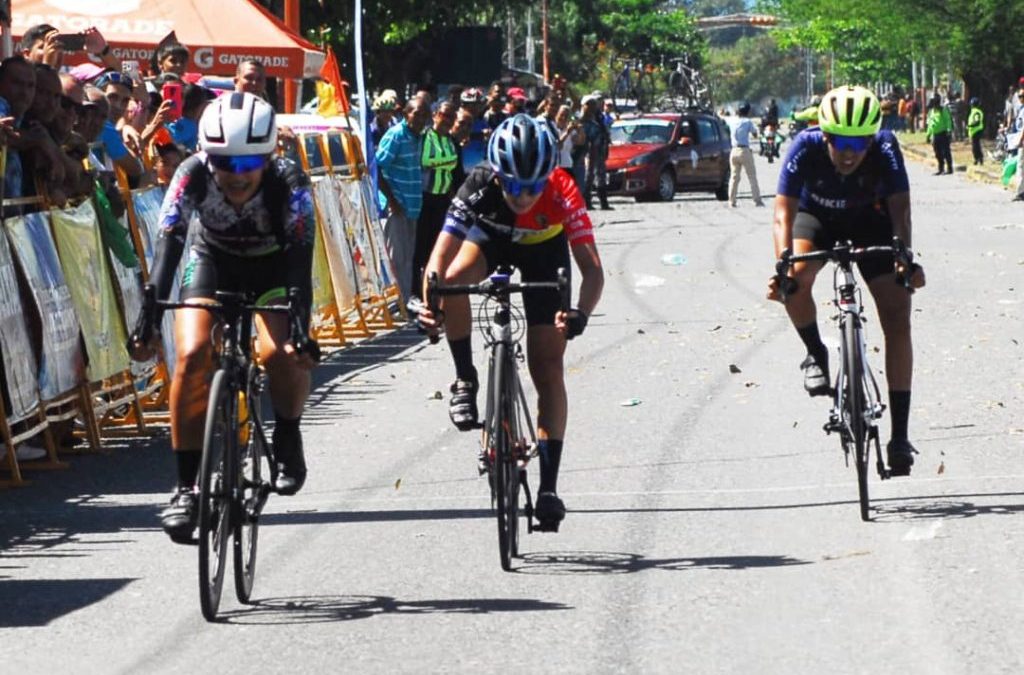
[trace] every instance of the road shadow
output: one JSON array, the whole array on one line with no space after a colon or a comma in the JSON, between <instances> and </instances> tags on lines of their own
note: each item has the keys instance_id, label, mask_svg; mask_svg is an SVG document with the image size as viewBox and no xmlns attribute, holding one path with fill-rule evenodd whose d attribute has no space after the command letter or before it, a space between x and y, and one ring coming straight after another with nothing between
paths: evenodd
<instances>
[{"instance_id":1,"label":"road shadow","mask_svg":"<svg viewBox=\"0 0 1024 675\"><path fill-rule=\"evenodd\" d=\"M482 519L495 517L493 510L473 508L454 509L414 509L392 510L342 511L317 511L265 514L260 523L273 526L280 525L342 524L350 523L462 520L467 519Z\"/></svg>"},{"instance_id":2,"label":"road shadow","mask_svg":"<svg viewBox=\"0 0 1024 675\"><path fill-rule=\"evenodd\" d=\"M522 566L514 568L514 572L522 574L561 575L609 575L630 574L652 570L680 571L701 569L737 571L742 570L807 565L813 562L787 556L726 556L659 558L650 558L634 553L591 551L577 551L579 552L529 553L522 555Z\"/></svg>"},{"instance_id":3,"label":"road shadow","mask_svg":"<svg viewBox=\"0 0 1024 675\"><path fill-rule=\"evenodd\" d=\"M222 612L218 618L221 622L240 625L309 624L340 622L367 619L383 615L490 614L571 610L572 606L561 603L522 598L476 598L403 601L389 596L297 596L257 600L243 608Z\"/></svg>"},{"instance_id":4,"label":"road shadow","mask_svg":"<svg viewBox=\"0 0 1024 675\"><path fill-rule=\"evenodd\" d=\"M42 627L63 616L98 602L121 590L134 580L130 578L105 578L101 579L56 579L0 580L0 628L29 627Z\"/></svg>"},{"instance_id":5,"label":"road shadow","mask_svg":"<svg viewBox=\"0 0 1024 675\"><path fill-rule=\"evenodd\" d=\"M999 492L950 495L936 495L881 499L872 502L874 522L883 523L938 519L959 519L990 515L1011 515L1024 513L1024 492ZM969 498L1013 498L1019 499L1014 503L979 504Z\"/></svg>"}]
</instances>

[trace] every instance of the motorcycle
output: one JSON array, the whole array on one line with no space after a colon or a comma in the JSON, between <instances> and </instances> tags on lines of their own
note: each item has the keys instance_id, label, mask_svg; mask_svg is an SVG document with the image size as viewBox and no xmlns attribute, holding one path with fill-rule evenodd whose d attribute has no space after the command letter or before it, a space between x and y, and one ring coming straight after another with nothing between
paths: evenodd
<instances>
[{"instance_id":1,"label":"motorcycle","mask_svg":"<svg viewBox=\"0 0 1024 675\"><path fill-rule=\"evenodd\" d=\"M767 158L769 163L772 163L775 159L780 157L780 146L782 139L775 126L768 124L763 127L760 136L760 155Z\"/></svg>"}]
</instances>

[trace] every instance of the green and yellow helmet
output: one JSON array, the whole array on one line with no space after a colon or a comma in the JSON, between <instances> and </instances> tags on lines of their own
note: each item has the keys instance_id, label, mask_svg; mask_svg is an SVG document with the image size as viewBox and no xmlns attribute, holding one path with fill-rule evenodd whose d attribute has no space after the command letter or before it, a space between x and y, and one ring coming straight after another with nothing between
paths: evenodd
<instances>
[{"instance_id":1,"label":"green and yellow helmet","mask_svg":"<svg viewBox=\"0 0 1024 675\"><path fill-rule=\"evenodd\" d=\"M819 125L823 132L841 136L864 136L873 135L878 132L881 126L881 107L878 99L873 92L864 87L847 85L832 89L823 98L818 111Z\"/></svg>"}]
</instances>

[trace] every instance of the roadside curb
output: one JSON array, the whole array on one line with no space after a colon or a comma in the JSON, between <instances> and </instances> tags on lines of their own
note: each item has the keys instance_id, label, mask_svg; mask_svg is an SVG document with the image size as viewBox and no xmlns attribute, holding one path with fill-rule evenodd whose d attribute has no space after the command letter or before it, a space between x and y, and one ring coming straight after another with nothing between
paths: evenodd
<instances>
[{"instance_id":1,"label":"roadside curb","mask_svg":"<svg viewBox=\"0 0 1024 675\"><path fill-rule=\"evenodd\" d=\"M954 165L954 171L958 174L962 174L969 180L1000 186L1008 190L1008 186L1003 186L1000 173L996 173L988 164L979 166L969 165ZM900 144L904 154L924 163L934 162L934 154L929 146Z\"/></svg>"}]
</instances>

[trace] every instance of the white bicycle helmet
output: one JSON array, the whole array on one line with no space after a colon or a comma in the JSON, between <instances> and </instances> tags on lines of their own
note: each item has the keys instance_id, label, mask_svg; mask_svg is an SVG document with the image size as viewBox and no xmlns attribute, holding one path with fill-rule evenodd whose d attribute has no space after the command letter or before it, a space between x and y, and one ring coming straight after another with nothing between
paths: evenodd
<instances>
[{"instance_id":1,"label":"white bicycle helmet","mask_svg":"<svg viewBox=\"0 0 1024 675\"><path fill-rule=\"evenodd\" d=\"M274 110L270 104L253 94L236 92L224 95L209 104L201 116L199 123L199 144L201 149L211 156L264 156L274 152L277 142L277 130Z\"/></svg>"},{"instance_id":2,"label":"white bicycle helmet","mask_svg":"<svg viewBox=\"0 0 1024 675\"><path fill-rule=\"evenodd\" d=\"M488 145L488 160L491 167L502 179L524 185L532 185L546 179L557 166L557 155L556 144L546 123L538 121L525 114L518 114L501 122L491 135Z\"/></svg>"}]
</instances>

